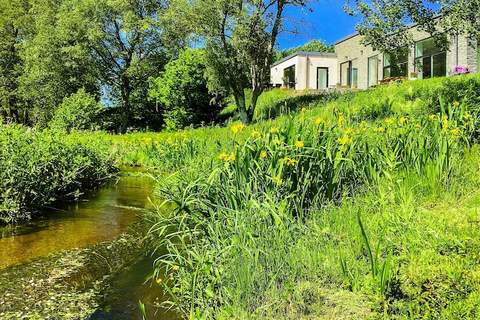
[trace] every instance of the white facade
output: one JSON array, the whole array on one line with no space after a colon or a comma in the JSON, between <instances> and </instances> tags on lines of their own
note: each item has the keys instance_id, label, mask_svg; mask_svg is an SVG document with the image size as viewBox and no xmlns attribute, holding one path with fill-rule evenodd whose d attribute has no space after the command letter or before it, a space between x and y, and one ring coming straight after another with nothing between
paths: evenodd
<instances>
[{"instance_id":1,"label":"white facade","mask_svg":"<svg viewBox=\"0 0 480 320\"><path fill-rule=\"evenodd\" d=\"M295 88L297 90L324 90L330 88L335 88L338 82L337 78L339 73L337 69L338 67L338 62L336 54L332 53L308 52L298 52L275 63L271 68L271 83L275 86Z\"/></svg>"}]
</instances>

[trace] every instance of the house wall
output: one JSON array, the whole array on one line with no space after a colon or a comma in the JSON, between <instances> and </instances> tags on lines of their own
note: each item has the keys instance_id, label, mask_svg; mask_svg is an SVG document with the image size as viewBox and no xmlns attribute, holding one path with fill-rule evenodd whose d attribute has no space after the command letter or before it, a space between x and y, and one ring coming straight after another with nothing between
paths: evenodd
<instances>
[{"instance_id":1,"label":"house wall","mask_svg":"<svg viewBox=\"0 0 480 320\"><path fill-rule=\"evenodd\" d=\"M335 87L337 82L337 65L338 65L336 57L309 56L308 59L308 72L303 79L299 79L299 84L301 88L306 89L310 89L317 90L317 72L318 68L328 68L328 81L329 87ZM301 63L306 66L307 64L307 57L301 57ZM306 73L306 68L304 68L304 69Z\"/></svg>"},{"instance_id":2,"label":"house wall","mask_svg":"<svg viewBox=\"0 0 480 320\"><path fill-rule=\"evenodd\" d=\"M283 86L284 82L283 79L284 73L284 69L285 69L294 65L296 66L296 83L298 83L298 76L299 72L298 68L299 56L296 56L272 67L271 70L271 83L274 85L279 85Z\"/></svg>"},{"instance_id":3,"label":"house wall","mask_svg":"<svg viewBox=\"0 0 480 320\"><path fill-rule=\"evenodd\" d=\"M353 68L358 68L358 89L368 89L368 58L373 56L378 55L379 59L378 71L379 79L383 79L383 65L384 55L380 52L376 51L371 47L360 44L364 36L356 35L347 40L337 43L335 49L338 59L338 79L339 85L341 80L340 69L341 64L352 60ZM451 38L449 50L447 50L447 71L450 75L456 65L467 66L473 72L478 72L477 55L476 43L473 43L464 36L460 36L457 38ZM414 45L409 48L408 67L408 74L410 75L417 71L415 67L415 47ZM414 28L410 30L415 42L430 38L429 34Z\"/></svg>"},{"instance_id":4,"label":"house wall","mask_svg":"<svg viewBox=\"0 0 480 320\"><path fill-rule=\"evenodd\" d=\"M324 67L329 69L329 87L335 87L337 83L337 61L336 57L330 57L314 55L298 55L276 65L271 68L271 83L274 85L283 85L283 81L284 69L295 65L295 80L296 84L295 89L298 90L313 89L313 90L317 89L317 68Z\"/></svg>"}]
</instances>

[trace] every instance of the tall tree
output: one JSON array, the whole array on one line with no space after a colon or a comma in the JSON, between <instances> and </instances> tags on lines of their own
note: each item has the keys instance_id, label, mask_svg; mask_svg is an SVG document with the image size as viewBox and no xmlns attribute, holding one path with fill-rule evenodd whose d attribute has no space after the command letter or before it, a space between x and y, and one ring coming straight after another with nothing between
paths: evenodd
<instances>
[{"instance_id":1,"label":"tall tree","mask_svg":"<svg viewBox=\"0 0 480 320\"><path fill-rule=\"evenodd\" d=\"M395 0L347 0L347 13L360 16L362 20L357 27L358 32L365 36L364 41L377 49L390 52L413 43L413 38L407 25L411 23L417 24L419 29L425 31L434 37L439 44L447 45L447 34L464 34L480 40L480 0L405 0L401 1Z\"/></svg>"},{"instance_id":2,"label":"tall tree","mask_svg":"<svg viewBox=\"0 0 480 320\"><path fill-rule=\"evenodd\" d=\"M182 8L189 8L190 16L178 8L174 10L190 18L186 19L194 33L200 38L200 42L206 48L207 67L212 89L221 88L227 88L234 97L242 121L247 123L252 120L257 101L269 79L270 66L274 57L274 50L278 36L283 30L286 9L290 6L304 6L308 0L184 0L180 1ZM252 94L250 105L246 105L245 92L247 88L251 88Z\"/></svg>"},{"instance_id":3,"label":"tall tree","mask_svg":"<svg viewBox=\"0 0 480 320\"><path fill-rule=\"evenodd\" d=\"M168 5L168 0L70 0L71 12L67 20L80 43L89 50L103 83L109 87L111 92L110 101L114 104L117 100L121 110L120 132L125 132L132 119L132 101L135 95L140 95L146 99L148 78L158 72L167 61L161 18Z\"/></svg>"},{"instance_id":4,"label":"tall tree","mask_svg":"<svg viewBox=\"0 0 480 320\"><path fill-rule=\"evenodd\" d=\"M20 55L22 42L26 34L26 22L28 14L29 5L27 1L23 0L0 0L0 115L10 121L20 122L21 98L19 92L19 78L22 73L23 63Z\"/></svg>"},{"instance_id":5,"label":"tall tree","mask_svg":"<svg viewBox=\"0 0 480 320\"><path fill-rule=\"evenodd\" d=\"M66 97L77 92L80 88L84 88L89 92L98 95L99 87L95 72L92 66L92 62L87 52L77 45L75 40L61 21L67 12L64 0L30 0L29 21L29 32L22 45L21 57L24 65L24 69L20 77L20 91L25 102L29 107L29 112L35 124L46 125L53 115L55 110Z\"/></svg>"}]
</instances>

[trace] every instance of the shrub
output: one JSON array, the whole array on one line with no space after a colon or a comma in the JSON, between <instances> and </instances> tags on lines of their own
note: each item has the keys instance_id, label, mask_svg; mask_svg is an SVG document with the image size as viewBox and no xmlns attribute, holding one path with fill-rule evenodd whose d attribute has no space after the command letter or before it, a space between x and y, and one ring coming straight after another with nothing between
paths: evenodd
<instances>
[{"instance_id":1,"label":"shrub","mask_svg":"<svg viewBox=\"0 0 480 320\"><path fill-rule=\"evenodd\" d=\"M0 126L0 189L0 221L9 222L30 217L41 207L59 199L74 199L79 197L84 190L97 186L114 172L112 163L106 151L102 151L101 146L92 140L87 144L78 143L76 136L68 136L59 131L48 130L44 131L36 131L17 126Z\"/></svg>"},{"instance_id":2,"label":"shrub","mask_svg":"<svg viewBox=\"0 0 480 320\"><path fill-rule=\"evenodd\" d=\"M58 108L56 110L53 117L49 124L51 128L63 130L70 132L73 130L89 130L95 128L97 124L97 117L99 116L103 109L102 105L96 101L94 97L87 93L84 89L80 89L77 93L65 98Z\"/></svg>"},{"instance_id":3,"label":"shrub","mask_svg":"<svg viewBox=\"0 0 480 320\"><path fill-rule=\"evenodd\" d=\"M177 60L172 61L166 65L165 70L160 77L150 80L149 97L163 106L165 110L164 117L166 128L170 130L183 128L190 125L198 125L202 123L209 123L216 119L219 109L218 103L212 103L214 96L209 93L205 72L206 68L205 64L204 51L197 49L188 49L179 55Z\"/></svg>"}]
</instances>

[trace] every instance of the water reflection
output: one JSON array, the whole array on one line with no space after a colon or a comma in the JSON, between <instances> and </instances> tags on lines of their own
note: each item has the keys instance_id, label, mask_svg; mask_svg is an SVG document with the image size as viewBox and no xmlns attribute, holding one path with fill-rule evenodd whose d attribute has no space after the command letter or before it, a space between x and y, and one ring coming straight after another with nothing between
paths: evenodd
<instances>
[{"instance_id":1,"label":"water reflection","mask_svg":"<svg viewBox=\"0 0 480 320\"><path fill-rule=\"evenodd\" d=\"M137 218L140 209L144 208L149 204L148 197L152 190L153 183L150 178L137 174L124 174L117 182L110 184L87 196L88 200L80 201L73 204L56 204L53 208L45 209L43 214L46 218L36 220L22 225L2 227L0 231L0 269L25 262L38 257L42 257L62 250L76 248L83 248L100 242L114 239L126 230Z\"/></svg>"}]
</instances>

